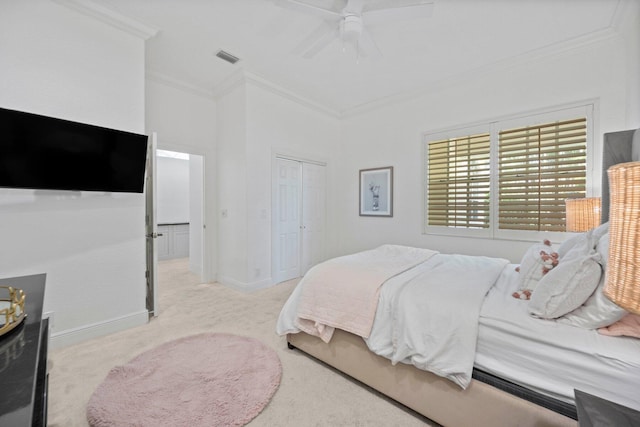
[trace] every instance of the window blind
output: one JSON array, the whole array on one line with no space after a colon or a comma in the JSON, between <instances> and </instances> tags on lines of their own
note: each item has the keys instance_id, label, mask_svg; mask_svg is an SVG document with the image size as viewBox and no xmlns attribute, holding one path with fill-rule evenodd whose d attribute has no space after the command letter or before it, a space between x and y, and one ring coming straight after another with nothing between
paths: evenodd
<instances>
[{"instance_id":1,"label":"window blind","mask_svg":"<svg viewBox=\"0 0 640 427\"><path fill-rule=\"evenodd\" d=\"M490 224L490 133L474 135L443 140L432 141L428 142L428 193L427 224L431 226L439 226L469 228L489 228Z\"/></svg>"},{"instance_id":2,"label":"window blind","mask_svg":"<svg viewBox=\"0 0 640 427\"><path fill-rule=\"evenodd\" d=\"M499 131L499 206L498 225L500 229L516 230L565 231L565 199L585 197L586 187L586 152L587 122L585 117L571 120Z\"/></svg>"}]
</instances>

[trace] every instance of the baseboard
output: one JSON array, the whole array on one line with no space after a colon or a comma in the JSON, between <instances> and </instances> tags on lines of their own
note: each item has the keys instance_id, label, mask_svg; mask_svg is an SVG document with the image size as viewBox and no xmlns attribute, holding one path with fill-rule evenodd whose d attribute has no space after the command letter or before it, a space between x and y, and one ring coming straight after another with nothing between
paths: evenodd
<instances>
[{"instance_id":1,"label":"baseboard","mask_svg":"<svg viewBox=\"0 0 640 427\"><path fill-rule=\"evenodd\" d=\"M148 323L149 315L147 309L139 312L105 321L87 325L80 327L66 330L51 334L50 339L50 348L53 349L65 347L85 341L90 339L99 337L122 331L133 327L140 326Z\"/></svg>"},{"instance_id":2,"label":"baseboard","mask_svg":"<svg viewBox=\"0 0 640 427\"><path fill-rule=\"evenodd\" d=\"M258 290L265 289L272 286L273 285L272 280L271 278L267 278L259 281L252 282L248 284L248 287L250 291L254 291Z\"/></svg>"},{"instance_id":3,"label":"baseboard","mask_svg":"<svg viewBox=\"0 0 640 427\"><path fill-rule=\"evenodd\" d=\"M269 278L253 282L242 282L226 276L220 276L217 281L221 284L227 287L243 292L251 292L270 287L272 284L271 278Z\"/></svg>"}]
</instances>

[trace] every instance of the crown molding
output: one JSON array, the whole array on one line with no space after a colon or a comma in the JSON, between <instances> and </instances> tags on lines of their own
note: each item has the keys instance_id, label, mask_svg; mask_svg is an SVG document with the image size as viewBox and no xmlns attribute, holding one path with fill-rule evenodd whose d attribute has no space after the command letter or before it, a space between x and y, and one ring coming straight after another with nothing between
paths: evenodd
<instances>
[{"instance_id":1,"label":"crown molding","mask_svg":"<svg viewBox=\"0 0 640 427\"><path fill-rule=\"evenodd\" d=\"M619 31L625 19L629 13L638 13L638 5L632 0L617 0L617 3L615 11L610 22L610 27L614 29ZM631 11L628 9L632 9Z\"/></svg>"},{"instance_id":2,"label":"crown molding","mask_svg":"<svg viewBox=\"0 0 640 427\"><path fill-rule=\"evenodd\" d=\"M330 116L334 118L339 118L341 117L339 112L314 101L308 99L290 90L277 85L258 75L247 71L243 69L239 69L215 88L213 96L217 99L229 93L238 87L244 84L252 84L274 94Z\"/></svg>"},{"instance_id":3,"label":"crown molding","mask_svg":"<svg viewBox=\"0 0 640 427\"><path fill-rule=\"evenodd\" d=\"M282 97L290 100L304 106L320 112L335 118L341 118L341 115L339 111L329 108L319 103L304 97L290 90L277 85L256 74L245 72L245 77L246 81Z\"/></svg>"},{"instance_id":4,"label":"crown molding","mask_svg":"<svg viewBox=\"0 0 640 427\"><path fill-rule=\"evenodd\" d=\"M234 72L215 87L213 91L213 95L214 99L218 99L230 93L238 87L246 83L245 73L243 69L241 68Z\"/></svg>"},{"instance_id":5,"label":"crown molding","mask_svg":"<svg viewBox=\"0 0 640 427\"><path fill-rule=\"evenodd\" d=\"M160 31L143 23L90 0L51 0L54 2L85 15L96 19L113 27L124 31L139 38L146 40L156 35Z\"/></svg>"},{"instance_id":6,"label":"crown molding","mask_svg":"<svg viewBox=\"0 0 640 427\"><path fill-rule=\"evenodd\" d=\"M145 74L146 80L161 84L167 86L195 95L213 100L216 98L213 92L202 87L191 84L168 76L153 70L147 70Z\"/></svg>"},{"instance_id":7,"label":"crown molding","mask_svg":"<svg viewBox=\"0 0 640 427\"><path fill-rule=\"evenodd\" d=\"M548 58L565 55L569 52L584 49L589 49L595 44L619 37L619 33L614 26L609 27L567 40L563 42L545 46L507 58L487 64L454 76L432 82L422 88L380 98L342 111L341 118L347 118L352 117L394 104L410 101L438 90L459 84L461 80L476 78L480 75L494 73L499 70L503 70L517 67Z\"/></svg>"}]
</instances>

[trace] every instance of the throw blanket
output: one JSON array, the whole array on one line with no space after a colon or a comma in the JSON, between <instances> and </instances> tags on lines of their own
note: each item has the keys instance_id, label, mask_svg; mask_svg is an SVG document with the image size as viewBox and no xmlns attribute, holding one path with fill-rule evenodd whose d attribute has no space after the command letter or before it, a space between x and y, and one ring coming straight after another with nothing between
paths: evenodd
<instances>
[{"instance_id":1,"label":"throw blanket","mask_svg":"<svg viewBox=\"0 0 640 427\"><path fill-rule=\"evenodd\" d=\"M392 245L384 245L379 248L333 259L317 265L308 271L300 283L301 291L297 312L296 327L309 334L320 337L324 342L330 342L335 327L366 338L369 337L377 308L380 286L389 279L424 262L437 253L431 250Z\"/></svg>"},{"instance_id":2,"label":"throw blanket","mask_svg":"<svg viewBox=\"0 0 640 427\"><path fill-rule=\"evenodd\" d=\"M480 309L487 293L497 280L508 261L503 259L474 256L438 254L427 262L404 274L387 282L382 290L375 320L367 345L375 353L390 359L394 365L398 362L409 363L451 380L463 388L470 384L475 355Z\"/></svg>"}]
</instances>

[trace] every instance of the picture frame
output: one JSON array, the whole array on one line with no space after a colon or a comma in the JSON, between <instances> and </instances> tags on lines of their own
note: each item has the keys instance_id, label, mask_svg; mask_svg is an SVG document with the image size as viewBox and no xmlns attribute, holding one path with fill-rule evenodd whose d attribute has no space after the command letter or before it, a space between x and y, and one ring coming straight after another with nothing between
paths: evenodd
<instances>
[{"instance_id":1,"label":"picture frame","mask_svg":"<svg viewBox=\"0 0 640 427\"><path fill-rule=\"evenodd\" d=\"M361 169L359 172L359 216L393 217L393 166L379 168Z\"/></svg>"}]
</instances>

